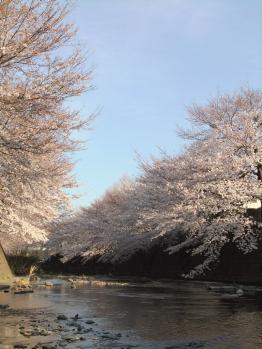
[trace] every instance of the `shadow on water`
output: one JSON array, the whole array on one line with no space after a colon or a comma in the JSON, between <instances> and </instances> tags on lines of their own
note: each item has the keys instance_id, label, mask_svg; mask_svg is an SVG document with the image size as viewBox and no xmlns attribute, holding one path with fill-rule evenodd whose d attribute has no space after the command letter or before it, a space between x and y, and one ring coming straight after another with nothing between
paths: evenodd
<instances>
[{"instance_id":1,"label":"shadow on water","mask_svg":"<svg viewBox=\"0 0 262 349\"><path fill-rule=\"evenodd\" d=\"M260 296L248 296L234 297L234 295L226 295L208 290L206 283L177 281L173 282L155 282L131 283L127 286L119 286L101 287L86 285L73 289L65 285L49 289L37 288L34 294L14 296L10 294L0 294L0 303L7 303L14 309L28 312L37 311L41 308L47 313L54 314L62 313L71 316L77 313L83 317L95 319L95 328L108 331L117 331L123 334L121 345L101 342L98 347L93 344L93 348L128 348L131 343L140 348L175 348L250 349L257 349L262 348L262 300ZM18 335L17 328L19 317L10 315L4 318L0 315L0 338L3 349L14 347L3 346L7 343L12 344ZM78 344L67 348L89 348L88 344L82 346Z\"/></svg>"}]
</instances>

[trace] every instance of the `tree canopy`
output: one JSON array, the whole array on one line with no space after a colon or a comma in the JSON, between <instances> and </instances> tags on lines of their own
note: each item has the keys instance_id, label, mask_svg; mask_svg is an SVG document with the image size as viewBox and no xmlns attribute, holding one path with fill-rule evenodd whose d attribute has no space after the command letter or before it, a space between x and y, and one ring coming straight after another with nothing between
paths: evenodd
<instances>
[{"instance_id":1,"label":"tree canopy","mask_svg":"<svg viewBox=\"0 0 262 349\"><path fill-rule=\"evenodd\" d=\"M68 199L64 189L75 185L74 180L71 175L72 163L68 154L79 148L79 143L72 135L73 131L88 125L88 119L82 119L77 110L68 107L65 102L69 99L80 95L89 88L90 73L85 70L84 64L85 58L75 40L76 30L72 24L67 23L66 17L70 8L70 2L53 0L0 0L0 7L0 155L0 214L1 218L0 231L1 240L6 248L10 248L27 243L46 240L48 232L47 226L57 215Z\"/></svg>"},{"instance_id":2,"label":"tree canopy","mask_svg":"<svg viewBox=\"0 0 262 349\"><path fill-rule=\"evenodd\" d=\"M203 262L192 271L189 276L202 273L218 259L224 245L232 241L245 254L257 248L261 230L261 211L262 189L261 173L262 155L262 91L245 88L234 93L213 98L204 106L194 105L188 108L189 116L192 126L190 130L179 131L182 136L191 140L185 151L177 157L163 154L161 158L146 162L140 161L141 175L134 180L122 181L89 207L81 209L71 217L59 222L50 241L54 251L60 249L68 259L77 253L87 258L97 255L102 260L118 261L129 257L138 250L147 249L159 236L165 238L165 250L169 253L174 253L181 249L193 254L200 254L204 256ZM258 202L259 215L255 217L248 214L247 209L252 202ZM61 242L65 240L71 244L65 243Z\"/></svg>"}]
</instances>

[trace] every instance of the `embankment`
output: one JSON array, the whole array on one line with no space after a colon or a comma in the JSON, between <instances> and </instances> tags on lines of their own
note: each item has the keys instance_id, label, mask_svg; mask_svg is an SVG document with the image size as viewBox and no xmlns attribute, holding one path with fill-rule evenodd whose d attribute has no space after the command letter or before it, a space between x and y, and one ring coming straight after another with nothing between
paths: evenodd
<instances>
[{"instance_id":1,"label":"embankment","mask_svg":"<svg viewBox=\"0 0 262 349\"><path fill-rule=\"evenodd\" d=\"M202 256L192 256L184 250L170 255L162 250L165 249L160 245L155 245L146 251L140 250L124 261L113 264L109 262L99 262L99 255L87 261L79 255L64 263L61 262L61 256L58 255L50 257L42 266L45 271L55 273L75 274L78 275L84 274L88 275L101 274L105 274L133 276L156 278L182 278L182 274L187 274L190 270L201 262ZM232 244L228 244L223 247L219 262L213 265L211 270L204 275L198 276L194 279L200 280L228 282L234 282L256 284L262 284L262 243L257 250L247 254L244 254L240 251Z\"/></svg>"}]
</instances>

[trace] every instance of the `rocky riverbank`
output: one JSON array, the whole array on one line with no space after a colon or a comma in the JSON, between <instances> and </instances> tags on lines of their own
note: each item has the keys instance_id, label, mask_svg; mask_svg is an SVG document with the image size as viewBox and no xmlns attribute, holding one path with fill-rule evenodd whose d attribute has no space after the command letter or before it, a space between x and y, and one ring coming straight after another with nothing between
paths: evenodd
<instances>
[{"instance_id":1,"label":"rocky riverbank","mask_svg":"<svg viewBox=\"0 0 262 349\"><path fill-rule=\"evenodd\" d=\"M30 299L31 295L27 294L16 294L13 289L0 294L0 344L1 349L43 349L74 348L130 348L134 345L128 345L128 335L123 333L117 332L107 331L101 328L95 318L95 315L88 316L77 313L71 316L68 314L55 312L51 307L42 307L42 297L46 289L46 296L50 296L50 291L55 294L61 294L61 298L63 299L62 289L66 290L83 284L85 283L65 278L60 280L50 281L41 281L33 285L34 291L34 300ZM4 300L9 301L13 306L1 303ZM33 305L33 308L24 307L23 303L28 304ZM39 306L36 306L38 297L39 297ZM96 281L97 286L100 281ZM19 305L16 309L15 305Z\"/></svg>"},{"instance_id":2,"label":"rocky riverbank","mask_svg":"<svg viewBox=\"0 0 262 349\"><path fill-rule=\"evenodd\" d=\"M91 341L96 341L101 343L105 341L110 342L111 347L118 346L118 344L113 344L121 339L122 335L121 333L112 333L96 328L97 324L95 321L88 318L83 318L77 314L70 318L63 314L56 314L44 311L31 311L23 312L13 309L6 308L4 311L2 309L0 316L9 317L19 317L19 322L16 327L18 328L20 340L17 339L13 345L13 348L20 349L46 349L71 348L73 344L79 348L85 348L89 347Z\"/></svg>"},{"instance_id":3,"label":"rocky riverbank","mask_svg":"<svg viewBox=\"0 0 262 349\"><path fill-rule=\"evenodd\" d=\"M191 348L216 349L222 349L226 347L242 349L257 349L260 342L262 288L250 286L183 281L165 281L141 278L128 278L120 280L116 278L76 277L61 276L57 279L49 280L38 280L33 286L34 293L15 294L13 290L0 292L0 349L111 349L187 349ZM183 314L187 314L185 322Z\"/></svg>"}]
</instances>

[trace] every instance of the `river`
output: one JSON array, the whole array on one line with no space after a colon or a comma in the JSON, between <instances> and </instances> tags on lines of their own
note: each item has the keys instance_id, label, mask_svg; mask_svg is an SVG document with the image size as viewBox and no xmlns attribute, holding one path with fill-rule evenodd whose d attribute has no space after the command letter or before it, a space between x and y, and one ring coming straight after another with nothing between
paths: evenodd
<instances>
[{"instance_id":1,"label":"river","mask_svg":"<svg viewBox=\"0 0 262 349\"><path fill-rule=\"evenodd\" d=\"M61 322L56 320L58 314L63 314L70 318L78 314L79 321L85 324L89 321L88 329L82 340L72 343L64 343L65 348L141 348L160 349L164 348L173 349L200 348L211 349L262 349L262 304L261 293L246 292L239 297L227 292L222 293L215 290L208 290L209 283L180 281L129 280L126 284L112 284L106 286L91 283L72 288L65 282L57 281L58 284L52 287L37 287L34 293L17 295L0 292L0 304L8 304L12 310L0 310L0 349L13 349L16 343L23 343L31 348L38 343L49 342L55 343L61 336L60 332L51 330ZM50 334L43 336L23 336L20 329L38 321L51 329Z\"/></svg>"}]
</instances>

